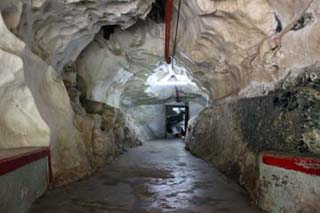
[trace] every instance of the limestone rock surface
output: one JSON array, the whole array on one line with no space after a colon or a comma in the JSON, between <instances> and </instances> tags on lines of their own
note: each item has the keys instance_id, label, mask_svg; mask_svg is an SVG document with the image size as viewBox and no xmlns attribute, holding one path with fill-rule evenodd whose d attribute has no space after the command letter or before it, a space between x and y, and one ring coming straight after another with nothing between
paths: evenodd
<instances>
[{"instance_id":1,"label":"limestone rock surface","mask_svg":"<svg viewBox=\"0 0 320 213\"><path fill-rule=\"evenodd\" d=\"M145 18L151 8L152 1L137 0L116 2L108 0L87 1L39 0L26 1L22 0L6 1L0 1L0 62L0 73L1 77L0 84L1 113L0 118L0 135L2 139L0 143L0 148L28 146L50 146L52 158L52 167L55 184L62 184L79 178L91 173L93 169L85 142L86 137L77 127L77 119L67 91L60 74L66 64L74 61L83 49L94 37L102 25L120 25L123 29L131 26L140 18ZM95 137L99 138L100 133L96 130ZM98 142L97 146L103 142Z\"/></svg>"},{"instance_id":2,"label":"limestone rock surface","mask_svg":"<svg viewBox=\"0 0 320 213\"><path fill-rule=\"evenodd\" d=\"M106 32L102 30L95 38L93 42L84 50L77 60L75 68L79 76L83 81L85 93L87 98L92 100L106 103L120 109L125 114L126 122L129 127L135 131L141 140L145 140L159 138L163 138L166 132L165 109L165 104L175 103L176 99L176 92L175 87L159 87L158 93L152 93L153 87L148 84L149 77L154 75L159 63L163 62L164 30L164 25L157 23L153 20L148 19L147 21L141 21L129 29L125 30L118 28L114 29L114 33L107 37L105 36ZM177 87L181 95L181 104L188 101L190 102L191 116L195 116L207 103L208 99L208 93L197 80L192 78L190 79L195 81L194 85L181 86ZM183 60L178 63L184 64Z\"/></svg>"},{"instance_id":3,"label":"limestone rock surface","mask_svg":"<svg viewBox=\"0 0 320 213\"><path fill-rule=\"evenodd\" d=\"M320 156L319 118L320 114L319 85L319 67L311 66L304 71L305 72L289 82L282 82L286 89L280 89L273 93L267 96L227 101L221 101L203 111L197 119L193 123L191 130L188 134L187 141L187 146L189 150L195 154L211 162L220 170L230 177L237 181L246 188L254 199L259 199L258 170L258 162L259 156L262 152L269 151L284 153L289 153L295 156Z\"/></svg>"},{"instance_id":4,"label":"limestone rock surface","mask_svg":"<svg viewBox=\"0 0 320 213\"><path fill-rule=\"evenodd\" d=\"M92 172L92 160L87 141L90 134L97 138L95 146L100 147L103 152L96 154L102 157L107 149L103 144L113 144L112 140L133 127L121 128L103 142L103 130L88 131L93 126L98 127L99 119L103 124L103 115L96 116L88 115L81 106L79 96L85 93L87 99L107 103L118 109L124 103L138 104L159 101L140 92L145 90L141 85L153 69L150 65L154 66L163 57L164 29L163 24L155 24L149 21L141 21L133 26L140 19L145 19L152 8L153 0L127 0L123 1L103 0L1 0L0 5L0 101L0 133L1 139L0 148L22 146L51 146L53 171L58 182L72 180ZM257 97L267 95L288 84L309 67L318 63L320 58L319 19L320 2L316 0L225 0L196 0L183 2L178 37L177 60L192 71L192 75L198 85L213 102L225 98ZM295 146L292 151L299 149L311 150L316 153L319 146L312 140L318 137L318 128L310 127L312 131L303 133L301 144L289 137L285 138L286 142L292 142ZM76 61L76 70L81 78L76 85L82 84L82 90L74 89L67 90L63 82L61 74L67 64L72 64ZM292 96L305 103L317 102L314 91L307 87L302 90L291 88ZM191 99L205 106L207 103L202 96L192 94ZM286 112L296 122L301 118ZM82 123L86 127L78 129L77 122ZM281 100L288 98L280 96L280 108L283 107ZM272 105L268 100L260 104ZM294 112L300 112L300 107L294 108ZM278 139L285 137L277 135ZM174 20L177 15L175 9Z\"/></svg>"},{"instance_id":5,"label":"limestone rock surface","mask_svg":"<svg viewBox=\"0 0 320 213\"><path fill-rule=\"evenodd\" d=\"M282 80L289 76L301 73L306 67L319 62L319 40L317 36L319 32L319 2L314 0L295 1L251 0L222 1L198 0L182 2L181 17L179 24L177 58L192 71L195 78L201 81L201 84L209 90L212 100L236 96L245 97L253 97L265 95L275 90ZM91 67L95 70L99 70L99 74L95 71L96 77L85 76L90 85L99 85L99 91L111 87L106 78L114 77L116 73L121 72L116 69L116 65L137 74L150 72L150 64L156 63L163 55L163 47L164 29L161 25L156 28L155 23L146 22L123 32L116 31L107 42L95 41L82 56L89 59L89 52L101 52L104 46L108 46L109 50L105 50L104 54L107 59L97 65L84 62L83 58L79 60L80 72L84 74L84 66ZM176 9L172 25L175 30ZM94 96L93 88L89 88L89 95ZM108 74L102 74L108 68Z\"/></svg>"},{"instance_id":6,"label":"limestone rock surface","mask_svg":"<svg viewBox=\"0 0 320 213\"><path fill-rule=\"evenodd\" d=\"M204 85L209 85L215 99L233 96L250 97L265 95L273 91L281 80L289 75L302 72L304 68L319 62L319 41L318 37L319 33L319 1L313 0L293 1L259 0L255 1L249 0L223 1L196 0L183 2L181 10L181 16L178 44L180 57L188 59L192 65L192 70Z\"/></svg>"}]
</instances>

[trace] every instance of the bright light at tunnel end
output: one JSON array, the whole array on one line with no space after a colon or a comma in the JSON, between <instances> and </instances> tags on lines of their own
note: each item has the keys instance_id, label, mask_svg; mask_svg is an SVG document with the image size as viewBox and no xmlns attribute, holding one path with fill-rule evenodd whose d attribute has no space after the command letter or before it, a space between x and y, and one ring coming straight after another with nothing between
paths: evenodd
<instances>
[{"instance_id":1,"label":"bright light at tunnel end","mask_svg":"<svg viewBox=\"0 0 320 213\"><path fill-rule=\"evenodd\" d=\"M173 60L171 64L166 64L166 63L158 65L158 66L154 71L152 75L148 77L146 84L152 86L180 86L193 85L194 83L191 78L186 68L177 65L174 60Z\"/></svg>"}]
</instances>

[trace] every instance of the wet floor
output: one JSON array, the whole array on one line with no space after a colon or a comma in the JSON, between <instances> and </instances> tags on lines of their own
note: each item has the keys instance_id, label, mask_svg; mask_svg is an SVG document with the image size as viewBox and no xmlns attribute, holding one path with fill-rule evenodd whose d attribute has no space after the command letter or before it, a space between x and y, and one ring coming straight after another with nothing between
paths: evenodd
<instances>
[{"instance_id":1,"label":"wet floor","mask_svg":"<svg viewBox=\"0 0 320 213\"><path fill-rule=\"evenodd\" d=\"M159 140L157 141L144 142L144 146L132 149L114 161L111 165L107 166L88 179L60 188L49 191L33 205L29 213L111 213L132 212L143 213L180 212L184 213L193 212L201 213L230 212L258 212L250 204L247 194L237 185L222 175L215 169L204 161L193 156L184 149L184 144L178 140Z\"/></svg>"}]
</instances>

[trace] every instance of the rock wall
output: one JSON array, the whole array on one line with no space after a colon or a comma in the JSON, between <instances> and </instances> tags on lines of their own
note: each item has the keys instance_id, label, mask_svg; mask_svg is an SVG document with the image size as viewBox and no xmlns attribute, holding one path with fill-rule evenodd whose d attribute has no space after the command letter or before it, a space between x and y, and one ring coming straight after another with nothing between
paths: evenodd
<instances>
[{"instance_id":1,"label":"rock wall","mask_svg":"<svg viewBox=\"0 0 320 213\"><path fill-rule=\"evenodd\" d=\"M132 127L139 136L143 141L155 139L160 139L165 138L166 127L165 106L164 104L159 104L157 105L142 105L131 107L127 110L126 111L126 116L130 117L132 121Z\"/></svg>"},{"instance_id":2,"label":"rock wall","mask_svg":"<svg viewBox=\"0 0 320 213\"><path fill-rule=\"evenodd\" d=\"M195 154L213 163L217 168L236 180L248 190L255 200L259 197L258 157L260 152L268 150L283 152L301 153L319 156L318 99L318 89L308 83L304 84L302 79L314 79L318 76L319 58L319 14L320 2L315 0L291 1L262 0L254 1L247 0L221 1L196 0L182 2L178 49L179 57L188 64L196 78L209 89L212 95L213 105L200 114L191 124L188 139L188 148ZM316 74L308 74L311 68ZM301 77L305 72L310 77Z\"/></svg>"},{"instance_id":3,"label":"rock wall","mask_svg":"<svg viewBox=\"0 0 320 213\"><path fill-rule=\"evenodd\" d=\"M81 0L55 0L25 1L21 0L10 4L11 8L22 4L22 10L20 22L16 28L11 24L12 31L25 41L28 46L48 64L52 65L56 71L62 71L65 64L76 60L81 51L91 42L102 26L109 25L119 25L124 29L130 27L139 19L145 19L151 8L153 1L141 0L133 0L116 2L108 0L95 0L91 1Z\"/></svg>"},{"instance_id":4,"label":"rock wall","mask_svg":"<svg viewBox=\"0 0 320 213\"><path fill-rule=\"evenodd\" d=\"M193 153L211 162L220 170L244 186L250 193L253 199L257 200L259 197L259 167L258 165L260 153L267 151L273 151L298 155L302 154L320 157L320 133L319 129L320 103L319 94L320 90L320 69L316 66L312 66L305 70L304 73L293 79L283 82L283 87L268 96L227 101L216 102L212 107L208 108L202 112L197 120L193 123L193 127L188 134L187 141L187 148Z\"/></svg>"},{"instance_id":5,"label":"rock wall","mask_svg":"<svg viewBox=\"0 0 320 213\"><path fill-rule=\"evenodd\" d=\"M166 137L166 105L182 105L181 103L173 102L169 102L167 103L163 103L155 105L143 105L133 106L125 110L125 114L126 120L131 129L135 132L138 138L142 141L150 140L155 139L161 139ZM204 109L204 105L200 104L196 102L189 102L189 115L191 119L197 117L200 112Z\"/></svg>"},{"instance_id":6,"label":"rock wall","mask_svg":"<svg viewBox=\"0 0 320 213\"><path fill-rule=\"evenodd\" d=\"M319 14L320 2L315 0L295 0L291 1L261 0L254 1L250 0L220 1L197 0L193 1L183 1L181 11L181 18L178 36L179 57L189 61L195 76L201 80L202 84L210 88L215 100L232 96L253 97L265 95L273 91L278 83L287 76L302 72L304 68L319 62L319 22Z\"/></svg>"},{"instance_id":7,"label":"rock wall","mask_svg":"<svg viewBox=\"0 0 320 213\"><path fill-rule=\"evenodd\" d=\"M317 38L319 19L319 2L312 0L279 2L271 0L263 0L255 1L247 0L225 1L198 0L182 2L181 17L179 24L177 57L192 70L194 77L201 81L201 85L207 88L212 99L218 99L227 98L231 96L250 97L265 95L273 91L283 79L303 72L304 68L316 63L319 59L318 46L319 42ZM89 86L89 95L93 97L97 90L105 90L110 86L105 78L113 77L122 67L127 71L137 73L148 73L163 54L163 42L164 34L163 25L148 21L123 32L119 29L111 36L109 41L102 41L98 38L95 43L90 45L90 49L82 54L84 60L78 60L80 73L85 73L93 67L95 75L85 74ZM103 52L104 58L109 58L98 66L85 62L87 58L97 56L89 52ZM107 76L102 72L108 68ZM175 9L174 19L177 17ZM97 54L100 58L103 54ZM302 50L297 53L296 49ZM100 88L93 91L94 88Z\"/></svg>"},{"instance_id":8,"label":"rock wall","mask_svg":"<svg viewBox=\"0 0 320 213\"><path fill-rule=\"evenodd\" d=\"M201 81L201 85L208 89L210 98L215 100L232 97L254 97L266 95L272 92L282 80L290 76L294 76L302 72L307 67L319 62L319 41L318 37L319 31L319 14L320 2L313 0L276 1L270 0L260 0L256 1L248 0L224 1L196 0L182 2L181 17L179 24L177 58L192 71L194 78ZM108 76L102 75L102 70L108 69L110 74L119 72L119 66L136 74L150 72L150 65L158 61L163 54L163 42L164 34L163 25L148 21L123 32L116 30L115 34L110 36L110 40L106 42L97 39L96 44L90 45L91 52L104 50L103 55L109 59L93 69L100 70L95 77L86 76L90 86L88 95L93 96L93 88L99 86L103 88L109 88L109 84L102 84ZM80 72L84 73L84 62L78 59ZM83 53L84 58L88 58L90 54L95 57L89 50ZM173 18L174 28L175 30L176 9Z\"/></svg>"},{"instance_id":9,"label":"rock wall","mask_svg":"<svg viewBox=\"0 0 320 213\"><path fill-rule=\"evenodd\" d=\"M96 101L107 102L111 94L112 88L118 88L121 92L117 93L119 97L114 97L110 104L114 101L116 107L120 107L120 98L121 94L129 80L135 77L137 82L135 85L142 85L146 74L150 74L161 59L163 52L164 41L163 24L156 24L155 22L145 21L140 23L129 29L124 31L119 28L116 28L114 33L108 38L104 38L104 31L97 35L93 42L87 47L79 57L76 63L76 68L78 73L84 80L87 91L87 97ZM122 73L122 77L127 75L127 78L117 78L117 73ZM137 97L141 96L140 92L144 92L139 90L135 95Z\"/></svg>"},{"instance_id":10,"label":"rock wall","mask_svg":"<svg viewBox=\"0 0 320 213\"><path fill-rule=\"evenodd\" d=\"M148 20L139 22L134 26L129 29L125 30L119 28L109 29L103 29L80 55L75 65L75 69L83 81L84 89L87 98L93 100L106 103L120 109L125 115L127 124L135 131L141 140L147 140L165 137L165 105L175 101L175 89L162 88L158 89L162 96L148 92L151 88L147 82L149 77L154 74L158 64L162 61L164 41L164 25L153 20L149 19ZM199 88L189 87L189 89L184 100L199 104L192 108L192 115L196 115L199 108L206 106L208 99L205 89ZM179 90L183 90L181 86Z\"/></svg>"},{"instance_id":11,"label":"rock wall","mask_svg":"<svg viewBox=\"0 0 320 213\"><path fill-rule=\"evenodd\" d=\"M137 137L133 131L129 128L125 122L124 117L120 110L107 105L107 104L86 99L84 94L80 91L84 90L79 83L78 76L72 66L66 66L62 76L64 84L70 98L70 103L74 113L73 125L79 134L83 148L81 158L87 160L86 171L85 175L91 174L93 172L98 168L113 160L117 156L125 152L127 148L141 145L141 141ZM53 182L59 184L67 183L70 179L64 170L61 174L57 173L53 178ZM76 176L82 173L78 170L73 170L68 174ZM61 153L61 149L57 152Z\"/></svg>"},{"instance_id":12,"label":"rock wall","mask_svg":"<svg viewBox=\"0 0 320 213\"><path fill-rule=\"evenodd\" d=\"M17 0L13 1L0 1L0 32L1 36L0 43L0 70L1 80L0 85L1 113L0 120L1 124L0 135L2 139L0 143L0 148L28 146L50 146L52 154L52 166L55 183L60 184L74 180L91 173L93 169L85 141L87 136L78 127L79 119L77 114L73 111L67 91L64 85L60 73L66 64L75 60L82 50L94 37L102 25L119 25L125 28L131 26L140 18L145 18L151 8L152 1L137 0L117 2L111 1L72 1L34 0L30 1Z\"/></svg>"},{"instance_id":13,"label":"rock wall","mask_svg":"<svg viewBox=\"0 0 320 213\"><path fill-rule=\"evenodd\" d=\"M3 139L0 143L0 147L35 146L51 146L53 171L58 180L70 180L89 174L92 169L91 162L86 143L90 127L79 130L78 123L84 122L86 116L79 104L70 104L70 98L61 77L65 64L73 64L78 57L76 68L86 91L86 97L96 101L111 103L115 107L121 106L121 94L125 91L126 97L141 103L153 101L156 99L139 95L143 88L135 84L146 79L145 75L153 70L150 64L154 65L163 56L163 25L145 21L131 28L139 19L145 19L155 1L141 0L113 1L109 0L4 0L0 2L0 63L0 98L1 102L0 135ZM283 79L289 79L304 72L306 68L319 62L319 19L320 2L315 0L287 0L283 1L269 0L245 0L225 1L196 0L183 2L181 10L181 20L179 29L177 59L189 67L200 88L213 100L238 97L255 97L266 95L275 90ZM262 98L260 105L273 106L267 100L272 98ZM303 138L315 138L316 131L304 134ZM120 26L112 36L109 32L115 25ZM298 147L314 147L313 143L298 145ZM125 86L133 75L136 81L130 81L131 88ZM93 40L89 47L90 51L82 51ZM101 26L108 26L98 35ZM221 118L221 124L230 122ZM73 90L69 90L69 95L74 95ZM85 123L93 122L91 117ZM296 96L296 92L286 97ZM286 137L287 143L292 139ZM234 111L228 108L228 113ZM197 101L204 101L198 97ZM284 135L277 135L280 139ZM266 132L260 133L269 136Z\"/></svg>"}]
</instances>

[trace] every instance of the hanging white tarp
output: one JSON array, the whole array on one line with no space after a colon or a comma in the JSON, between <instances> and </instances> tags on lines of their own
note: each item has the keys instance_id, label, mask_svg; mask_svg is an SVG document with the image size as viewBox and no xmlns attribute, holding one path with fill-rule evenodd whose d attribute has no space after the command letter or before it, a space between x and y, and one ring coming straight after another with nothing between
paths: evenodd
<instances>
[{"instance_id":1,"label":"hanging white tarp","mask_svg":"<svg viewBox=\"0 0 320 213\"><path fill-rule=\"evenodd\" d=\"M200 90L194 81L188 70L185 67L179 66L174 60L171 64L159 63L153 74L148 77L146 83L147 87L145 91L146 93L156 97L160 99L166 99L177 95L178 90L179 95L183 96L183 94L203 94L203 91Z\"/></svg>"}]
</instances>

